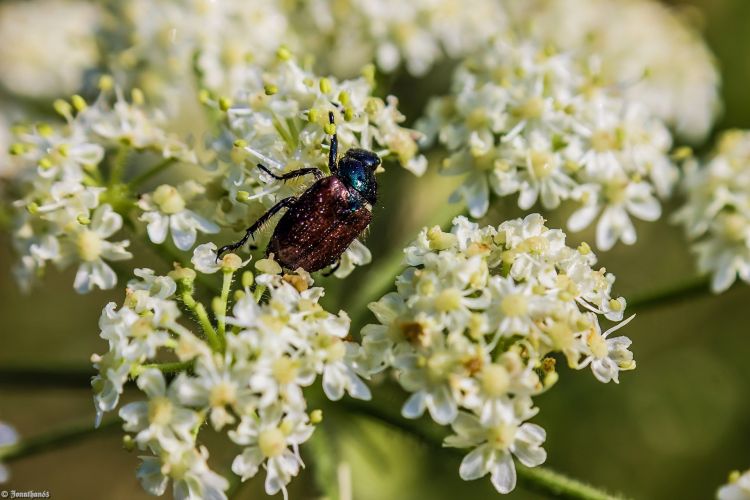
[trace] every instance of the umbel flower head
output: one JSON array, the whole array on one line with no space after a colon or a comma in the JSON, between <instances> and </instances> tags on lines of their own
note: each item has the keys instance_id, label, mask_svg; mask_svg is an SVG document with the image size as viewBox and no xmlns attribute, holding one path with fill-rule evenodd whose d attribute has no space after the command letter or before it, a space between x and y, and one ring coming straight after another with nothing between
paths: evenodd
<instances>
[{"instance_id":1,"label":"umbel flower head","mask_svg":"<svg viewBox=\"0 0 750 500\"><path fill-rule=\"evenodd\" d=\"M406 270L396 279L397 290L369 305L380 323L365 326L362 331L364 361L373 372L392 369L400 385L411 394L401 410L404 417L417 418L426 411L439 424L452 426L456 435L446 438L445 445L471 449L459 468L461 477L468 480L490 474L494 485L502 494L514 489L516 479L512 455L529 467L539 465L545 460L543 428L526 422L538 412L531 398L549 388L557 379L553 353L561 353L573 370L589 367L600 382L618 381L621 371L635 369L628 337L610 335L633 319L623 320L626 299L610 295L614 277L603 269L594 270L595 257L586 243L575 249L566 246L563 231L545 228L542 216L533 214L523 218L481 228L463 217L456 218L448 234L437 227L423 229L416 240L405 249ZM615 324L604 331L600 324L605 319Z\"/></svg>"},{"instance_id":2,"label":"umbel flower head","mask_svg":"<svg viewBox=\"0 0 750 500\"><path fill-rule=\"evenodd\" d=\"M595 61L577 60L573 55L543 47L532 41L500 40L490 45L480 54L464 62L455 72L451 96L433 99L420 126L430 140L437 139L450 153L443 166L443 172L450 175L466 174L466 179L453 198L465 200L473 217L480 217L488 211L490 189L500 196L518 194L518 206L527 211L539 201L545 209L555 209L565 200L572 200L580 206L569 218L568 228L579 232L598 218L596 242L599 249L608 250L619 240L627 244L636 243L636 233L630 217L651 221L660 218L661 208L657 196L668 197L678 172L668 156L672 138L662 122L648 114L648 110L639 103L622 99L608 87L599 85Z\"/></svg>"},{"instance_id":3,"label":"umbel flower head","mask_svg":"<svg viewBox=\"0 0 750 500\"><path fill-rule=\"evenodd\" d=\"M272 59L275 51L288 37L288 21L279 2L268 0L255 0L251 3L240 0L207 1L201 0L169 0L161 2L135 0L128 2L109 1L105 3L104 23L99 35L102 45L102 56L119 80L143 88L149 96L165 100L170 110L176 112L192 92L191 75L200 85L222 92L232 91L242 77L244 67L248 60L263 64Z\"/></svg>"},{"instance_id":4,"label":"umbel flower head","mask_svg":"<svg viewBox=\"0 0 750 500\"><path fill-rule=\"evenodd\" d=\"M228 480L207 467L208 448L198 445L198 436L205 421L238 446L231 470L244 481L265 469L267 494L286 493L286 486L303 465L298 447L311 437L321 412L310 412L303 391L321 376L323 391L331 401L341 399L345 395L368 400L371 393L359 375L368 375L359 365L361 346L348 340L350 318L343 312L329 314L318 303L324 289L312 286L312 278L302 270L295 274L279 275L280 265L266 258L255 265L262 272L256 276L248 271L241 276L242 287L234 293L234 304L228 312L229 293L233 275L246 264L236 254L227 254L216 264L215 247L199 246L194 253L194 264L198 272L222 272L224 283L221 295L212 301L213 323L205 307L193 298L196 269L177 267L167 276L159 276L149 269L136 269L137 279L129 283L123 305L107 304L100 319L101 337L108 342L108 352L91 358L99 372L92 382L98 418L117 407L127 379L133 378L147 399L128 403L119 410L130 446L146 452L136 473L144 488L152 494L163 495L171 480L175 498L225 498ZM185 326L178 299L200 325L202 331L195 333ZM156 357L175 359L173 364L156 364ZM163 370L178 370L177 376L166 377Z\"/></svg>"},{"instance_id":5,"label":"umbel flower head","mask_svg":"<svg viewBox=\"0 0 750 500\"><path fill-rule=\"evenodd\" d=\"M321 77L299 65L287 49L280 49L274 63L268 66L246 65L245 82L232 98L214 96L208 92L202 93L203 103L223 116L223 131L209 144L216 157L206 165L214 179L209 193L217 202L213 220L239 230L248 226L280 199L299 193L300 187L297 182L282 183L271 178L257 167L262 164L275 174L280 175L305 167L318 167L327 172L330 135L335 132L339 139L339 155L352 148L362 148L375 152L386 162L392 161L420 176L426 168L426 158L418 153L417 140L421 134L398 125L406 118L398 111L396 98L391 96L384 100L372 95L374 89L372 74L349 80ZM344 277L357 265L370 263L370 251L360 242L356 241L344 255L335 276ZM335 124L329 123L329 113L333 113Z\"/></svg>"},{"instance_id":6,"label":"umbel flower head","mask_svg":"<svg viewBox=\"0 0 750 500\"><path fill-rule=\"evenodd\" d=\"M380 70L390 73L403 66L413 76L423 76L434 64L447 57L458 59L469 54L491 37L506 28L507 18L502 3L492 0L473 0L470 7L459 0L414 0L407 2L396 0L346 0L308 3L303 16L296 16L297 20L306 23L296 28L302 48L313 49L324 66L339 75L352 75L366 64L374 62Z\"/></svg>"},{"instance_id":7,"label":"umbel flower head","mask_svg":"<svg viewBox=\"0 0 750 500\"><path fill-rule=\"evenodd\" d=\"M712 53L685 13L659 2L647 0L534 0L523 2L511 2L514 21L528 36L545 44L552 44L564 50L584 55L594 55L600 59L603 84L616 86L624 93L627 99L642 103L653 114L673 128L678 136L693 142L701 142L710 131L720 107L719 94L720 75Z\"/></svg>"},{"instance_id":8,"label":"umbel flower head","mask_svg":"<svg viewBox=\"0 0 750 500\"><path fill-rule=\"evenodd\" d=\"M139 155L139 168L147 169L152 157L166 165L175 162L196 162L195 152L164 129L161 114L144 106L143 93L134 89L131 100L127 100L121 90L114 86L111 78L103 77L100 85L102 90L95 102L89 105L79 95L69 101L57 100L53 107L66 120L63 125L35 124L16 128L15 142L11 147L17 174L12 180L12 192L17 195L13 224L13 244L20 258L14 272L23 290L28 290L50 265L63 269L72 265L79 266L73 287L80 293L87 293L95 288L111 289L118 281L110 262L130 259L134 256L128 251L129 239L118 238L134 204L138 178L127 180L123 178L130 156ZM196 231L217 232L219 227L187 208L179 193L169 196L174 188L164 185L160 191L142 196L138 206L144 211L140 220L146 222L152 241L164 242L168 226L179 249L189 249L194 244Z\"/></svg>"},{"instance_id":9,"label":"umbel flower head","mask_svg":"<svg viewBox=\"0 0 750 500\"><path fill-rule=\"evenodd\" d=\"M687 202L675 215L674 220L682 224L689 238L693 240L692 247L698 258L699 272L712 275L711 288L716 293L727 290L738 277L750 284L750 131L734 130L724 133L719 139L718 145L704 165L694 161L686 165L683 187L687 195Z\"/></svg>"}]
</instances>

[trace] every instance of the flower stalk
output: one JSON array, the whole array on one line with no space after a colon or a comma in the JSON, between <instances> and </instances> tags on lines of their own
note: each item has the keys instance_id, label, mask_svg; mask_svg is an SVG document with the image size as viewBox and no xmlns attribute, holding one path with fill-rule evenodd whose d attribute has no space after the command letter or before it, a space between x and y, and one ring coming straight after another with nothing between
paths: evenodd
<instances>
[{"instance_id":1,"label":"flower stalk","mask_svg":"<svg viewBox=\"0 0 750 500\"><path fill-rule=\"evenodd\" d=\"M96 433L100 434L104 431L114 429L120 422L119 418L112 417L103 421L97 429L91 421L79 422L32 437L24 439L13 445L0 448L0 462L6 463L78 442L82 439L90 437Z\"/></svg>"}]
</instances>

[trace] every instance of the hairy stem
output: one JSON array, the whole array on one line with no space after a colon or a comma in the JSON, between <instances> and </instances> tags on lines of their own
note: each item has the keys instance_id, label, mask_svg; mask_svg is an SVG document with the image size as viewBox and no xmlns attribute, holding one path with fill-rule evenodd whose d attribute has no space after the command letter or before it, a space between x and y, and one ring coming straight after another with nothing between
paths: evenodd
<instances>
[{"instance_id":1,"label":"hairy stem","mask_svg":"<svg viewBox=\"0 0 750 500\"><path fill-rule=\"evenodd\" d=\"M220 339L225 345L226 319L226 313L233 275L233 271L223 271L223 280L221 294L219 300L219 306L217 311L215 311L217 322L217 328Z\"/></svg>"},{"instance_id":2,"label":"hairy stem","mask_svg":"<svg viewBox=\"0 0 750 500\"><path fill-rule=\"evenodd\" d=\"M543 467L528 468L516 462L516 468L519 484L526 489L557 498L587 500L616 500L626 498L620 495L613 495L603 490ZM434 429L424 425L421 421L406 420L387 411L382 405L345 398L339 404L351 412L376 420L407 433L433 448L444 453L449 453L461 457L466 454L466 450L443 447L441 438Z\"/></svg>"},{"instance_id":3,"label":"hairy stem","mask_svg":"<svg viewBox=\"0 0 750 500\"><path fill-rule=\"evenodd\" d=\"M24 439L13 445L0 447L0 462L7 463L22 458L75 443L82 439L115 427L121 421L116 416L104 420L99 427L95 428L92 421L79 422L35 436Z\"/></svg>"},{"instance_id":4,"label":"hairy stem","mask_svg":"<svg viewBox=\"0 0 750 500\"><path fill-rule=\"evenodd\" d=\"M190 310L198 321L209 343L214 351L220 351L222 345L219 336L211 323L206 310L202 303L197 302L189 291L182 291L181 298L183 302Z\"/></svg>"}]
</instances>

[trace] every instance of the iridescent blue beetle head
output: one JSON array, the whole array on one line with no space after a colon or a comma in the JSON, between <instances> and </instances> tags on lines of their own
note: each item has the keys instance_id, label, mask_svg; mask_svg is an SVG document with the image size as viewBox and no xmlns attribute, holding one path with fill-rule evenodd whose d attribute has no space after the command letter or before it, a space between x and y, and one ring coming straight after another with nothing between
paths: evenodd
<instances>
[{"instance_id":1,"label":"iridescent blue beetle head","mask_svg":"<svg viewBox=\"0 0 750 500\"><path fill-rule=\"evenodd\" d=\"M350 149L346 153L338 162L338 168L337 177L341 180L349 187L357 191L366 201L372 205L376 204L377 198L377 183L374 173L381 161L377 154L363 149Z\"/></svg>"}]
</instances>

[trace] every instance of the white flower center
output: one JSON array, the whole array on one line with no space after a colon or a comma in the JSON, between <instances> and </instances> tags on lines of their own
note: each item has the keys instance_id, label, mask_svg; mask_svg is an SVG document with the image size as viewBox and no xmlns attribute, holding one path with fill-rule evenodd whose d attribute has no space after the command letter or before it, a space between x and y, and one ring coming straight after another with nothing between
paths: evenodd
<instances>
[{"instance_id":1,"label":"white flower center","mask_svg":"<svg viewBox=\"0 0 750 500\"><path fill-rule=\"evenodd\" d=\"M173 404L167 397L158 397L150 400L148 407L148 414L149 422L158 426L165 426L171 421L173 412Z\"/></svg>"},{"instance_id":2,"label":"white flower center","mask_svg":"<svg viewBox=\"0 0 750 500\"><path fill-rule=\"evenodd\" d=\"M184 200L175 187L165 184L159 186L154 192L152 196L154 201L159 207L162 212L168 215L179 213L185 209L185 202Z\"/></svg>"},{"instance_id":3,"label":"white flower center","mask_svg":"<svg viewBox=\"0 0 750 500\"><path fill-rule=\"evenodd\" d=\"M489 121L486 113L484 109L480 108L476 108L470 112L466 119L467 127L471 130L476 130L481 129L487 126Z\"/></svg>"},{"instance_id":4,"label":"white flower center","mask_svg":"<svg viewBox=\"0 0 750 500\"><path fill-rule=\"evenodd\" d=\"M448 312L459 308L462 300L462 293L457 289L451 288L442 291L435 299L434 305L439 311Z\"/></svg>"},{"instance_id":5,"label":"white flower center","mask_svg":"<svg viewBox=\"0 0 750 500\"><path fill-rule=\"evenodd\" d=\"M532 151L529 155L529 162L534 175L538 179L543 179L549 176L554 170L554 157L549 152L543 151Z\"/></svg>"},{"instance_id":6,"label":"white flower center","mask_svg":"<svg viewBox=\"0 0 750 500\"><path fill-rule=\"evenodd\" d=\"M518 294L509 294L503 298L500 305L501 310L505 316L514 317L526 315L528 308L528 300L524 295Z\"/></svg>"},{"instance_id":7,"label":"white flower center","mask_svg":"<svg viewBox=\"0 0 750 500\"><path fill-rule=\"evenodd\" d=\"M592 135L590 139L592 148L597 152L604 152L616 149L617 147L617 138L611 132L604 130L597 130Z\"/></svg>"},{"instance_id":8,"label":"white flower center","mask_svg":"<svg viewBox=\"0 0 750 500\"><path fill-rule=\"evenodd\" d=\"M438 353L433 355L426 360L427 378L433 383L440 383L445 380L450 373L453 362L453 358L445 354Z\"/></svg>"},{"instance_id":9,"label":"white flower center","mask_svg":"<svg viewBox=\"0 0 750 500\"><path fill-rule=\"evenodd\" d=\"M262 431L260 433L258 441L258 445L261 452L264 456L269 458L276 457L282 454L286 448L286 442L284 434L279 428L270 428Z\"/></svg>"},{"instance_id":10,"label":"white flower center","mask_svg":"<svg viewBox=\"0 0 750 500\"><path fill-rule=\"evenodd\" d=\"M327 356L328 362L332 363L339 361L345 357L346 351L346 347L343 341L337 338L336 337L332 344L328 347L327 352Z\"/></svg>"},{"instance_id":11,"label":"white flower center","mask_svg":"<svg viewBox=\"0 0 750 500\"><path fill-rule=\"evenodd\" d=\"M596 358L601 359L605 358L608 354L608 349L606 343L606 339L600 334L593 330L589 334L587 339L589 347L592 353Z\"/></svg>"},{"instance_id":12,"label":"white flower center","mask_svg":"<svg viewBox=\"0 0 750 500\"><path fill-rule=\"evenodd\" d=\"M97 260L100 256L102 252L103 242L100 236L92 230L84 229L79 233L77 241L77 248L79 256L83 261L90 262Z\"/></svg>"},{"instance_id":13,"label":"white flower center","mask_svg":"<svg viewBox=\"0 0 750 500\"><path fill-rule=\"evenodd\" d=\"M516 114L521 118L528 119L535 119L542 116L544 109L544 100L538 95L527 100L515 109Z\"/></svg>"},{"instance_id":14,"label":"white flower center","mask_svg":"<svg viewBox=\"0 0 750 500\"><path fill-rule=\"evenodd\" d=\"M209 400L211 407L222 407L234 403L236 400L236 389L234 385L226 381L222 381L213 387L210 392Z\"/></svg>"},{"instance_id":15,"label":"white flower center","mask_svg":"<svg viewBox=\"0 0 750 500\"><path fill-rule=\"evenodd\" d=\"M488 444L498 450L506 450L513 444L517 430L516 425L505 423L503 423L489 430L488 435Z\"/></svg>"},{"instance_id":16,"label":"white flower center","mask_svg":"<svg viewBox=\"0 0 750 500\"><path fill-rule=\"evenodd\" d=\"M151 323L151 318L147 317L141 317L135 322L131 328L130 335L135 338L143 339L149 336L153 331Z\"/></svg>"},{"instance_id":17,"label":"white flower center","mask_svg":"<svg viewBox=\"0 0 750 500\"><path fill-rule=\"evenodd\" d=\"M609 202L615 204L623 202L626 198L625 193L625 188L627 187L627 183L615 182L609 182L605 187L605 196Z\"/></svg>"},{"instance_id":18,"label":"white flower center","mask_svg":"<svg viewBox=\"0 0 750 500\"><path fill-rule=\"evenodd\" d=\"M506 368L501 365L495 364L489 364L482 371L481 380L482 388L485 393L491 397L498 397L503 395L507 392L510 385L510 377Z\"/></svg>"},{"instance_id":19,"label":"white flower center","mask_svg":"<svg viewBox=\"0 0 750 500\"><path fill-rule=\"evenodd\" d=\"M732 214L728 214L721 216L721 221L722 229L725 235L729 240L738 242L744 239L748 222L739 214L734 213Z\"/></svg>"},{"instance_id":20,"label":"white flower center","mask_svg":"<svg viewBox=\"0 0 750 500\"><path fill-rule=\"evenodd\" d=\"M574 337L571 328L565 322L555 322L546 329L546 332L551 339L554 347L558 350L565 350L571 348L574 342Z\"/></svg>"},{"instance_id":21,"label":"white flower center","mask_svg":"<svg viewBox=\"0 0 750 500\"><path fill-rule=\"evenodd\" d=\"M547 239L542 236L531 236L523 241L519 246L519 251L527 251L536 254L541 254L549 248L549 243Z\"/></svg>"},{"instance_id":22,"label":"white flower center","mask_svg":"<svg viewBox=\"0 0 750 500\"><path fill-rule=\"evenodd\" d=\"M281 357L273 362L272 373L275 379L282 385L291 383L297 378L297 363L292 359L288 357Z\"/></svg>"}]
</instances>

